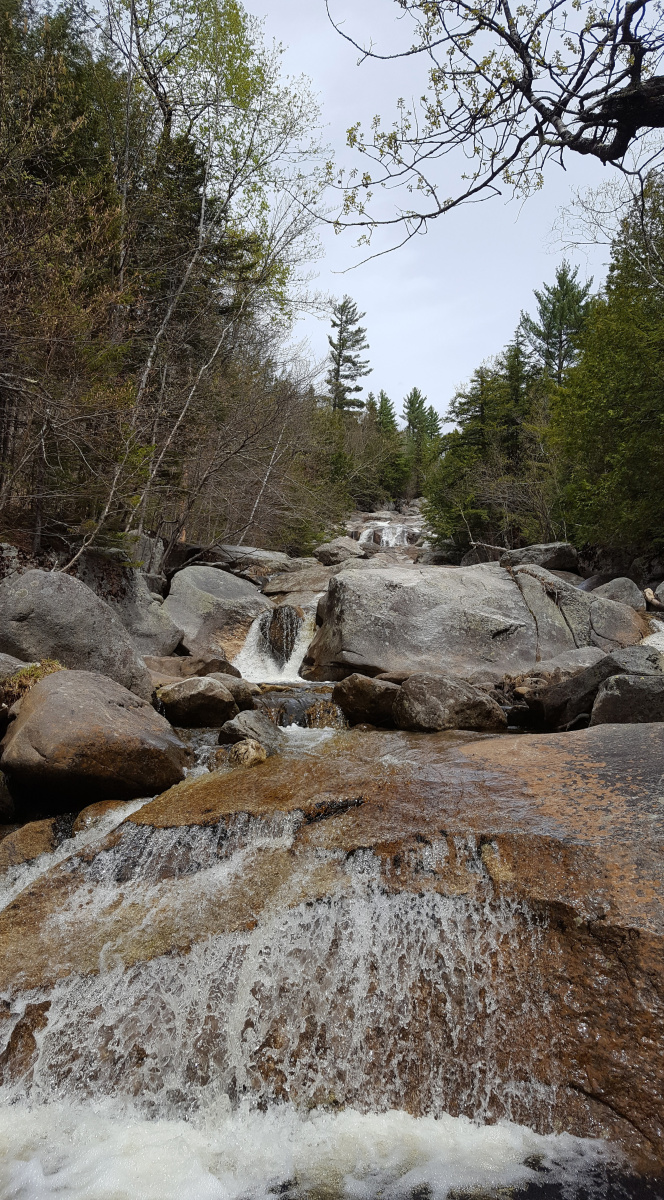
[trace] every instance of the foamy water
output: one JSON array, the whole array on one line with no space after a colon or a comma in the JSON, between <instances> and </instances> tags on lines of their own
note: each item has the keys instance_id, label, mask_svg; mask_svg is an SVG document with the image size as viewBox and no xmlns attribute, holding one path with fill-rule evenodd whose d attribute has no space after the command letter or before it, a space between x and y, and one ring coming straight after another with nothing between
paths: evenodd
<instances>
[{"instance_id":1,"label":"foamy water","mask_svg":"<svg viewBox=\"0 0 664 1200\"><path fill-rule=\"evenodd\" d=\"M265 645L262 633L262 616L256 619L251 626L242 649L233 661L243 678L252 683L277 683L300 682L299 670L315 631L315 615L306 614L289 659L283 666L279 665Z\"/></svg>"},{"instance_id":2,"label":"foamy water","mask_svg":"<svg viewBox=\"0 0 664 1200\"><path fill-rule=\"evenodd\" d=\"M215 1200L263 1200L278 1194L338 1197L347 1200L383 1200L425 1192L437 1200L444 1200L452 1191L515 1187L534 1180L581 1186L608 1157L605 1143L563 1135L541 1136L524 1127L506 1123L482 1127L462 1118L414 1118L400 1111L365 1116L351 1109L335 1114L317 1111L304 1118L285 1105L268 1113L217 1114L202 1125L162 1120L146 1121L99 1108L93 1111L52 1104L32 1109L17 1106L0 1110L0 1200Z\"/></svg>"}]
</instances>

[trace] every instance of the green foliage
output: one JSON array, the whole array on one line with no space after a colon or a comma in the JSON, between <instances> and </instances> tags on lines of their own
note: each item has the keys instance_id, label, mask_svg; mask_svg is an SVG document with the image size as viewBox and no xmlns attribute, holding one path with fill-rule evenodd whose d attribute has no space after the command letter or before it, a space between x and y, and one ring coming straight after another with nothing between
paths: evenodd
<instances>
[{"instance_id":1,"label":"green foliage","mask_svg":"<svg viewBox=\"0 0 664 1200\"><path fill-rule=\"evenodd\" d=\"M576 340L587 316L592 280L580 285L577 279L578 267L572 269L569 263L564 262L556 270L555 284L549 285L545 284L542 291L534 291L538 309L536 319L522 312L520 328L540 364L551 376L558 385L562 384L567 370L577 358Z\"/></svg>"},{"instance_id":2,"label":"green foliage","mask_svg":"<svg viewBox=\"0 0 664 1200\"><path fill-rule=\"evenodd\" d=\"M614 245L612 263L605 295L594 302L579 342L580 358L556 398L553 417L553 432L566 466L564 474L565 502L571 529L576 540L649 549L664 544L664 285L648 267L648 260L664 250L664 211L660 184L650 190L646 215L648 246L645 242L641 215L636 209L624 223Z\"/></svg>"},{"instance_id":3,"label":"green foliage","mask_svg":"<svg viewBox=\"0 0 664 1200\"><path fill-rule=\"evenodd\" d=\"M359 397L363 387L356 381L372 372L367 361L361 358L362 352L367 349L366 330L358 324L365 314L358 312L357 304L347 295L342 300L333 302L331 323L335 336L328 335L330 367L326 378L333 410L340 411L365 407Z\"/></svg>"},{"instance_id":4,"label":"green foliage","mask_svg":"<svg viewBox=\"0 0 664 1200\"><path fill-rule=\"evenodd\" d=\"M0 703L8 709L28 692L41 680L49 675L64 669L57 660L47 659L20 669L0 683Z\"/></svg>"}]
</instances>

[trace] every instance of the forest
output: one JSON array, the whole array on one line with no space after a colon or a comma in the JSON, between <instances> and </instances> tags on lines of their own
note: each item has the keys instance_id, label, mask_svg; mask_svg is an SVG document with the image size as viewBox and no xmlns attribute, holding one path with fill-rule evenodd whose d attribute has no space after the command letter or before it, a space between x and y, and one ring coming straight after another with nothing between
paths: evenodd
<instances>
[{"instance_id":1,"label":"forest","mask_svg":"<svg viewBox=\"0 0 664 1200\"><path fill-rule=\"evenodd\" d=\"M612 230L609 274L600 288L565 261L536 293L503 353L480 364L441 416L417 387L395 398L388 379L371 391L368 333L352 297L330 300L311 294L308 279L332 174L308 82L283 79L279 51L263 45L259 27L236 0L112 0L104 12L8 0L0 16L0 154L3 249L0 259L0 515L4 537L36 552L56 542L74 562L88 545L119 548L128 532L148 532L166 542L258 544L299 554L338 529L352 508L376 509L421 495L434 540L463 551L475 543L510 547L565 538L576 543L657 551L663 540L664 179L651 171L643 201L621 210ZM297 314L315 310L330 320L329 359L321 370L289 347Z\"/></svg>"}]
</instances>

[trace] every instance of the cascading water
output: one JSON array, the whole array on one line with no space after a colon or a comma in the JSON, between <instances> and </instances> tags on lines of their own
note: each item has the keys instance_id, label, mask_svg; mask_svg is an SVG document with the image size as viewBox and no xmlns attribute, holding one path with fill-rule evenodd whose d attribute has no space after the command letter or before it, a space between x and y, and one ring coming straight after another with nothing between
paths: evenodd
<instances>
[{"instance_id":1,"label":"cascading water","mask_svg":"<svg viewBox=\"0 0 664 1200\"><path fill-rule=\"evenodd\" d=\"M231 815L213 826L155 829L148 825L124 824L97 856L75 838L60 868L78 881L42 931L55 964L75 939L94 931L100 950L97 970L63 976L45 996L38 988L5 998L5 1043L37 1044L33 1067L16 1078L5 1069L0 1116L0 1196L5 1200L128 1200L137 1196L162 1200L239 1200L277 1195L348 1198L448 1196L451 1190L508 1187L549 1179L568 1181L573 1195L606 1157L603 1144L565 1136L543 1136L507 1121L550 1105L555 1088L531 1082L528 1047L514 1042L509 1067L499 1053L511 1034L502 994L509 984L522 1015L533 1001L542 924L522 904L496 899L488 875L474 896L386 890L379 858L370 850L305 853L253 922L219 931L219 914L292 852L304 814L278 812L268 816ZM481 873L481 859L474 838L441 839L418 850L424 870L434 871L452 853ZM181 952L145 953L174 921L185 937ZM342 883L314 902L319 880L343 872ZM490 1127L471 1122L464 1112L478 1120L504 1118Z\"/></svg>"},{"instance_id":2,"label":"cascading water","mask_svg":"<svg viewBox=\"0 0 664 1200\"><path fill-rule=\"evenodd\" d=\"M315 615L310 613L302 614L292 607L284 605L262 615L255 620L249 630L244 646L234 662L244 678L251 682L299 682L299 670L315 630Z\"/></svg>"},{"instance_id":3,"label":"cascading water","mask_svg":"<svg viewBox=\"0 0 664 1200\"><path fill-rule=\"evenodd\" d=\"M374 543L383 548L392 548L409 545L416 540L417 534L410 525L388 522L380 522L376 523L370 522L362 530L359 537L360 544Z\"/></svg>"}]
</instances>

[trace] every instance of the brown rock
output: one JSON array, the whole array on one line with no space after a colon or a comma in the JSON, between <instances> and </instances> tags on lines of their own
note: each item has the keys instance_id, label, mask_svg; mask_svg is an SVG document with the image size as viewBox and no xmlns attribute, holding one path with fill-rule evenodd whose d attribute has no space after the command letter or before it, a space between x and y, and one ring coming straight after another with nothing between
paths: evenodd
<instances>
[{"instance_id":1,"label":"brown rock","mask_svg":"<svg viewBox=\"0 0 664 1200\"><path fill-rule=\"evenodd\" d=\"M145 656L144 660L146 665L151 672L172 678L179 678L202 677L217 673L229 675L241 679L240 671L223 657L213 656L174 655L163 657Z\"/></svg>"},{"instance_id":2,"label":"brown rock","mask_svg":"<svg viewBox=\"0 0 664 1200\"><path fill-rule=\"evenodd\" d=\"M368 722L380 725L394 726L393 707L400 690L396 684L355 673L335 685L332 694L332 699L350 720L356 722Z\"/></svg>"},{"instance_id":3,"label":"brown rock","mask_svg":"<svg viewBox=\"0 0 664 1200\"><path fill-rule=\"evenodd\" d=\"M32 860L44 854L52 853L62 841L71 836L72 832L71 818L54 817L47 819L30 822L18 828L3 839L0 845L0 874L10 868Z\"/></svg>"},{"instance_id":4,"label":"brown rock","mask_svg":"<svg viewBox=\"0 0 664 1200\"><path fill-rule=\"evenodd\" d=\"M11 725L2 743L1 769L10 777L11 787L21 804L57 812L89 800L91 796L128 799L153 794L183 777L187 751L164 718L155 712L152 706L108 678L95 672L61 671L43 679L22 699L20 714Z\"/></svg>"},{"instance_id":5,"label":"brown rock","mask_svg":"<svg viewBox=\"0 0 664 1200\"><path fill-rule=\"evenodd\" d=\"M126 801L115 800L99 801L81 810L78 815L72 826L72 835L89 829L100 822L104 817L108 813L125 807Z\"/></svg>"},{"instance_id":6,"label":"brown rock","mask_svg":"<svg viewBox=\"0 0 664 1200\"><path fill-rule=\"evenodd\" d=\"M266 749L257 740L248 738L234 744L231 748L228 755L228 764L234 768L248 768L253 767L267 760L268 756Z\"/></svg>"},{"instance_id":7,"label":"brown rock","mask_svg":"<svg viewBox=\"0 0 664 1200\"><path fill-rule=\"evenodd\" d=\"M162 706L169 721L174 725L188 728L219 727L238 713L238 707L231 692L217 680L208 677L177 680L170 684L157 689L157 698Z\"/></svg>"},{"instance_id":8,"label":"brown rock","mask_svg":"<svg viewBox=\"0 0 664 1200\"><path fill-rule=\"evenodd\" d=\"M250 771L220 772L185 781L144 807L75 860L53 868L0 915L0 988L17 1008L36 987L44 998L39 1085L74 1098L93 1081L131 1098L148 1087L155 1101L166 1086L171 1112L178 1082L190 1103L210 1084L229 1093L240 1079L256 1103L329 1104L524 1122L536 1128L619 1139L633 1159L664 1164L664 1002L664 831L660 781L664 771L664 725L601 726L575 734L474 739L461 734L349 733L311 757L271 759ZM26 1089L39 1050L29 1016L2 1064ZM163 1037L175 993L191 998L176 1043ZM114 891L101 907L88 902L100 870ZM114 965L99 987L99 966L110 960Z\"/></svg>"},{"instance_id":9,"label":"brown rock","mask_svg":"<svg viewBox=\"0 0 664 1200\"><path fill-rule=\"evenodd\" d=\"M207 678L217 681L232 695L239 711L250 710L255 708L254 696L260 694L258 686L250 683L243 679L220 673L211 673Z\"/></svg>"}]
</instances>

